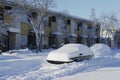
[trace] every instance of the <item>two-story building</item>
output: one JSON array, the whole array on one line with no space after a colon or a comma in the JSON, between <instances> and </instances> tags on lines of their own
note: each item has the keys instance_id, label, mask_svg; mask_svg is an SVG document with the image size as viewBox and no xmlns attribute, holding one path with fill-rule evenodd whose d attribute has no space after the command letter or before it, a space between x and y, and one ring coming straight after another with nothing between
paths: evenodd
<instances>
[{"instance_id":1,"label":"two-story building","mask_svg":"<svg viewBox=\"0 0 120 80\"><path fill-rule=\"evenodd\" d=\"M44 26L41 33L42 35L42 48L48 48L52 47L54 48L58 48L65 44L70 43L79 43L84 44L89 46L95 43L99 42L100 32L100 26L98 25L94 25L93 22L90 21L85 19L76 17L74 16L68 15L58 12L53 11L49 10L51 11L47 11L47 15L44 18ZM35 46L35 35L32 27L29 22L28 15L25 14L21 12L20 11L14 3L14 2L3 0L1 0L0 3L0 21L5 24L7 25L8 35L6 47L6 50L14 49L27 48L34 48Z\"/></svg>"}]
</instances>

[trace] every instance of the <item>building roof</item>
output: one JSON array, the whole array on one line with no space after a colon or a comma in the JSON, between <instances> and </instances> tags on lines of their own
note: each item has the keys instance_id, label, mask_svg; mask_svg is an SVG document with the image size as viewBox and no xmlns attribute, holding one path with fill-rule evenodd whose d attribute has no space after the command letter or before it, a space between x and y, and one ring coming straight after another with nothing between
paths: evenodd
<instances>
[{"instance_id":1,"label":"building roof","mask_svg":"<svg viewBox=\"0 0 120 80\"><path fill-rule=\"evenodd\" d=\"M52 15L61 16L69 19L73 19L77 21L88 23L92 24L93 22L89 20L85 19L75 16L68 14L64 14L64 13L52 10L49 9L48 11L47 9L47 13ZM0 2L1 2L12 7L17 6L19 6L13 1L15 0L0 0ZM36 8L33 9L38 11L40 11ZM33 8L32 6L31 8Z\"/></svg>"}]
</instances>

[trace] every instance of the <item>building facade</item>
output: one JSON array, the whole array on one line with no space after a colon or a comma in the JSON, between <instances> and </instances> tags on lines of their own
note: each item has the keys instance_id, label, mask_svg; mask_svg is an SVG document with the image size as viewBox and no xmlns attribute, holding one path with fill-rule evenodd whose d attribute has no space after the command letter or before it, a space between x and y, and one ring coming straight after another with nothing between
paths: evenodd
<instances>
[{"instance_id":1,"label":"building facade","mask_svg":"<svg viewBox=\"0 0 120 80\"><path fill-rule=\"evenodd\" d=\"M94 44L95 43L99 43L100 33L100 26L98 25L94 25L93 22L92 22L88 20L72 16L64 14L57 12L52 11L48 11L46 16L44 18L44 23L42 31L42 48L58 48L65 44L70 43L77 43L84 44L90 46ZM7 1L5 0L1 0L0 3L0 19L1 23L3 23L7 25L8 39L7 37L6 48L4 49L9 50L13 49L30 48L34 48L35 46L35 34L31 25L29 24L28 15L21 13L19 9L17 9L14 3L14 2Z\"/></svg>"}]
</instances>

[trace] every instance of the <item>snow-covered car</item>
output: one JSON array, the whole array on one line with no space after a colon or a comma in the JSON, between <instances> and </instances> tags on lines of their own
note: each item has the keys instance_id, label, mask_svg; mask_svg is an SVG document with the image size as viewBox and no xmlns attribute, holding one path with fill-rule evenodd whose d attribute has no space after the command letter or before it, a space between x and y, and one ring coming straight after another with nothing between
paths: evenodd
<instances>
[{"instance_id":1,"label":"snow-covered car","mask_svg":"<svg viewBox=\"0 0 120 80\"><path fill-rule=\"evenodd\" d=\"M94 52L94 56L95 58L100 57L108 56L108 55L112 54L112 51L110 47L106 44L100 43L98 43L93 45L89 48Z\"/></svg>"},{"instance_id":2,"label":"snow-covered car","mask_svg":"<svg viewBox=\"0 0 120 80\"><path fill-rule=\"evenodd\" d=\"M90 48L85 45L81 44L67 44L58 49L54 51L52 51L48 54L47 59L48 62L53 63L59 63L57 64L62 63L66 63L76 61L76 62L84 60L88 60L91 59L94 55L94 53L89 49Z\"/></svg>"}]
</instances>

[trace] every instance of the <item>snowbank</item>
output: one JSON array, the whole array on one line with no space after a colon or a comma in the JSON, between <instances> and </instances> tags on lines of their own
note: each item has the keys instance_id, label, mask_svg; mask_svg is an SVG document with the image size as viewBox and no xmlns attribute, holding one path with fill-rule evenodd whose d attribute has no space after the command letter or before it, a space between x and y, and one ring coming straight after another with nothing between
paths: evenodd
<instances>
[{"instance_id":1,"label":"snowbank","mask_svg":"<svg viewBox=\"0 0 120 80\"><path fill-rule=\"evenodd\" d=\"M50 51L54 49L52 49L46 50L38 54L33 53L31 52L27 49L22 49L24 50L13 50L16 52L8 55L5 55L1 54L0 57L0 80L55 80L75 80L73 79L80 80L120 80L119 73L120 75L120 50L118 50L112 51L114 55L108 56L109 57L104 57L94 58L88 61L76 62L71 63L67 64L63 64L59 65L51 64L46 61L47 55L49 52ZM67 49L70 50L72 49ZM65 77L66 76L68 77Z\"/></svg>"},{"instance_id":2,"label":"snowbank","mask_svg":"<svg viewBox=\"0 0 120 80\"><path fill-rule=\"evenodd\" d=\"M27 48L25 49L14 50L10 50L7 52L2 52L2 55L11 55L22 54L29 54L33 52ZM15 54L13 54L13 53L14 53Z\"/></svg>"},{"instance_id":3,"label":"snowbank","mask_svg":"<svg viewBox=\"0 0 120 80\"><path fill-rule=\"evenodd\" d=\"M76 57L80 56L81 53L83 56L92 55L93 57L94 54L88 47L82 44L67 44L62 47L54 51L50 52L47 58L47 60L61 61L66 61L67 62L71 61L70 58Z\"/></svg>"},{"instance_id":4,"label":"snowbank","mask_svg":"<svg viewBox=\"0 0 120 80\"><path fill-rule=\"evenodd\" d=\"M103 68L96 71L91 72L79 73L74 75L68 76L66 76L62 78L54 79L55 80L118 80L119 79L119 75L120 71L119 73L120 67L115 67L117 68L112 67L114 68L111 67L109 68Z\"/></svg>"},{"instance_id":5,"label":"snowbank","mask_svg":"<svg viewBox=\"0 0 120 80\"><path fill-rule=\"evenodd\" d=\"M6 55L0 55L0 61L4 60L17 59L21 59L19 57Z\"/></svg>"},{"instance_id":6,"label":"snowbank","mask_svg":"<svg viewBox=\"0 0 120 80\"><path fill-rule=\"evenodd\" d=\"M112 52L111 48L107 45L105 44L95 44L89 48L94 52L94 55L96 58L99 57L110 55Z\"/></svg>"},{"instance_id":7,"label":"snowbank","mask_svg":"<svg viewBox=\"0 0 120 80\"><path fill-rule=\"evenodd\" d=\"M120 53L116 53L116 55L114 57L118 59L120 59Z\"/></svg>"}]
</instances>

